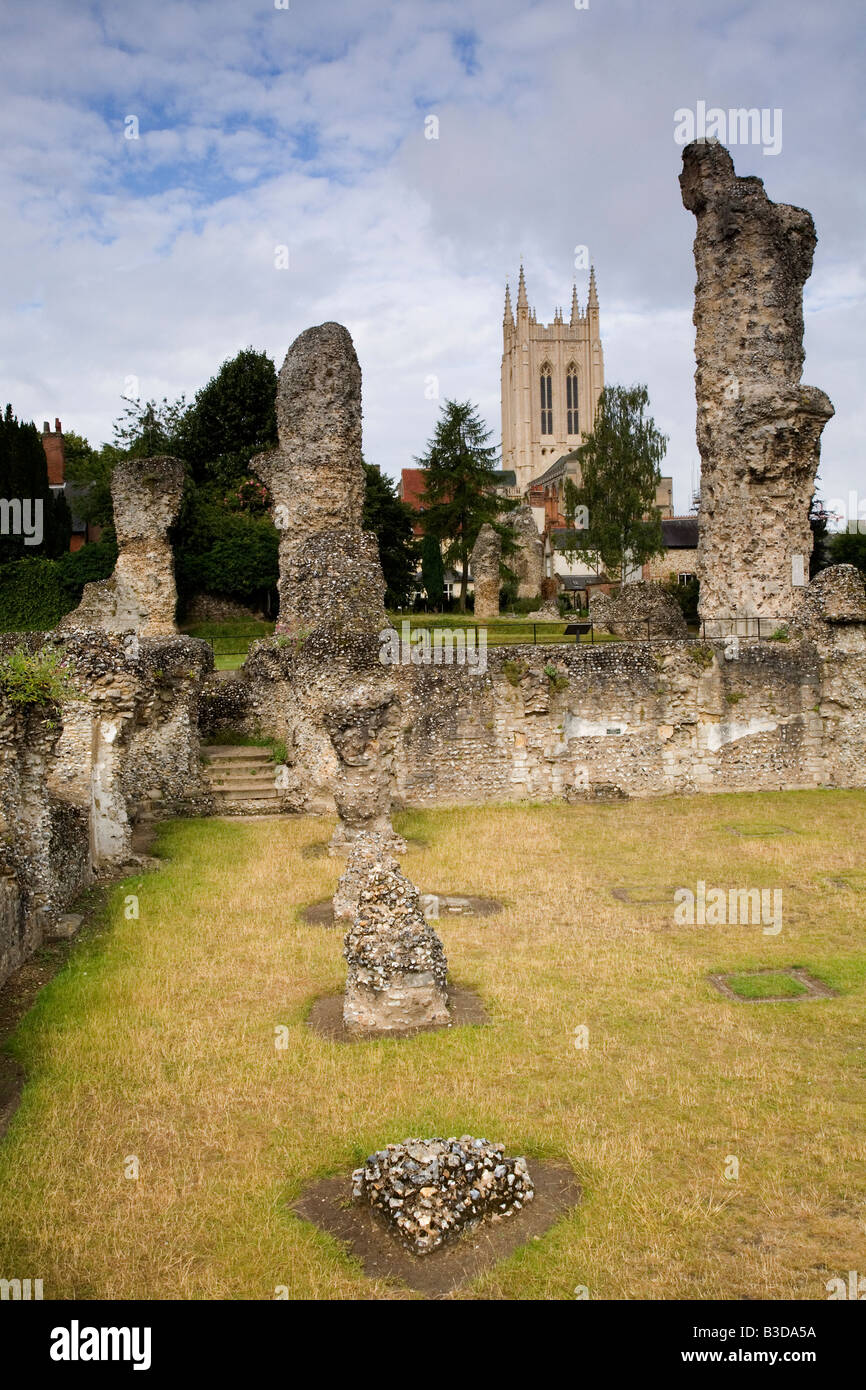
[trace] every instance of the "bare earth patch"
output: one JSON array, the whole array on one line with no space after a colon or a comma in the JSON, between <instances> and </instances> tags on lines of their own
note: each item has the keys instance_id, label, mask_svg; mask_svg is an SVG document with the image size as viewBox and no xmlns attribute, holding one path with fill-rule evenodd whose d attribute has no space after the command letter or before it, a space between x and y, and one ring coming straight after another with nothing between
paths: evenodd
<instances>
[{"instance_id":1,"label":"bare earth patch","mask_svg":"<svg viewBox=\"0 0 866 1390\"><path fill-rule=\"evenodd\" d=\"M350 1254L361 1262L367 1277L400 1282L432 1299L445 1298L526 1244L541 1237L562 1215L580 1203L581 1188L571 1169L561 1164L529 1159L530 1172L535 1189L534 1201L512 1216L495 1223L485 1222L453 1243L419 1258L405 1249L371 1208L351 1202L351 1174L319 1180L306 1188L292 1206L292 1211L343 1243Z\"/></svg>"}]
</instances>

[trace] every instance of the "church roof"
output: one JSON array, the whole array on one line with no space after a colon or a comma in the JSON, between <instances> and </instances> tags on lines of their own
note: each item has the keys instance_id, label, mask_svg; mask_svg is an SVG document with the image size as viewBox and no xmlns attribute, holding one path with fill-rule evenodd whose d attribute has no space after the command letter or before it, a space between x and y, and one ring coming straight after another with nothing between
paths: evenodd
<instances>
[{"instance_id":1,"label":"church roof","mask_svg":"<svg viewBox=\"0 0 866 1390\"><path fill-rule=\"evenodd\" d=\"M540 476L531 480L529 488L539 487L555 480L567 472L567 465L578 458L578 452L575 450L561 456Z\"/></svg>"}]
</instances>

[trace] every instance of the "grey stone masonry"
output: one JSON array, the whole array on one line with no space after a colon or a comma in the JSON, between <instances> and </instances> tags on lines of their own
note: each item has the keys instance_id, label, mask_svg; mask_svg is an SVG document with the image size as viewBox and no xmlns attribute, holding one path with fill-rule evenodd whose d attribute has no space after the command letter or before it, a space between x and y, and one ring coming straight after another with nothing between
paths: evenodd
<instances>
[{"instance_id":1,"label":"grey stone masonry","mask_svg":"<svg viewBox=\"0 0 866 1390\"><path fill-rule=\"evenodd\" d=\"M737 177L729 152L715 140L693 142L684 149L680 182L684 206L698 219L694 249L697 277L694 315L696 346L697 441L702 460L698 557L701 617L715 622L717 635L725 635L718 621L736 614L740 620L729 629L746 635L755 631L749 617L788 618L808 577L812 541L808 515L819 459L821 431L835 411L824 391L800 383L803 360L803 285L811 272L816 236L811 214L802 209L770 201L757 177Z\"/></svg>"}]
</instances>

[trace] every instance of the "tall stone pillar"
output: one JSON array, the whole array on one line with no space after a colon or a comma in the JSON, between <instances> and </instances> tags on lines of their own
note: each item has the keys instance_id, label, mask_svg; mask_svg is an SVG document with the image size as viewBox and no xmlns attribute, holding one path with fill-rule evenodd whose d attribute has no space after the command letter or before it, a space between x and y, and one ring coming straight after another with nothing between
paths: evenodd
<instances>
[{"instance_id":1,"label":"tall stone pillar","mask_svg":"<svg viewBox=\"0 0 866 1390\"><path fill-rule=\"evenodd\" d=\"M535 522L531 508L527 502L521 502L506 518L515 534L518 548L514 555L507 562L516 575L518 582L517 599L534 599L540 595L543 572L543 543Z\"/></svg>"},{"instance_id":2,"label":"tall stone pillar","mask_svg":"<svg viewBox=\"0 0 866 1390\"><path fill-rule=\"evenodd\" d=\"M474 613L476 621L489 621L498 617L499 613L501 538L492 525L486 524L481 527L471 555L471 570L474 588Z\"/></svg>"},{"instance_id":3,"label":"tall stone pillar","mask_svg":"<svg viewBox=\"0 0 866 1390\"><path fill-rule=\"evenodd\" d=\"M835 411L824 391L800 383L804 355L802 290L811 271L816 235L809 212L769 200L758 177L737 178L728 150L713 140L693 142L684 149L680 183L684 206L698 218L694 250L697 273L694 319L696 330L697 441L702 462L698 557L701 614L713 636L733 629L748 634L758 630L754 618L786 619L792 615L807 579L812 542L808 516L819 457L821 431Z\"/></svg>"},{"instance_id":4,"label":"tall stone pillar","mask_svg":"<svg viewBox=\"0 0 866 1390\"><path fill-rule=\"evenodd\" d=\"M385 627L384 587L376 539L361 528L365 486L361 447L361 372L350 334L344 326L330 322L303 331L289 348L279 375L277 398L278 449L256 456L250 465L271 491L273 520L280 534L279 618L276 631L295 636L323 628L373 633Z\"/></svg>"},{"instance_id":5,"label":"tall stone pillar","mask_svg":"<svg viewBox=\"0 0 866 1390\"><path fill-rule=\"evenodd\" d=\"M111 578L85 585L80 606L61 620L59 628L92 628L115 633L133 632L141 636L174 635L177 595L169 530L178 515L183 494L184 470L182 462L167 455L143 459L126 459L117 464L112 475L111 490L119 555Z\"/></svg>"},{"instance_id":6,"label":"tall stone pillar","mask_svg":"<svg viewBox=\"0 0 866 1390\"><path fill-rule=\"evenodd\" d=\"M376 538L361 529L365 484L361 447L361 372L350 334L341 324L326 323L302 332L289 349L279 375L277 406L279 448L254 458L251 466L271 492L274 521L280 533L280 607L276 641L278 661L291 664L293 694L288 743L292 755L317 777L326 765L339 819L330 847L333 854L346 852L358 836L372 831L402 845L390 826L394 742L398 719L395 684L379 660L381 632L389 625L384 606L385 589Z\"/></svg>"}]
</instances>

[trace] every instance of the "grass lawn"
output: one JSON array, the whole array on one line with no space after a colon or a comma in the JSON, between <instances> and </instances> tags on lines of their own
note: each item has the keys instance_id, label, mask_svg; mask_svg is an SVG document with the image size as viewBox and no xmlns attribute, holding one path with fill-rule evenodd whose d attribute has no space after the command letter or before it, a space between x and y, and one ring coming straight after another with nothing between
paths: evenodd
<instances>
[{"instance_id":1,"label":"grass lawn","mask_svg":"<svg viewBox=\"0 0 866 1390\"><path fill-rule=\"evenodd\" d=\"M243 665L251 642L272 635L275 626L274 622L240 620L226 623L199 623L182 629L184 634L209 640L213 646L215 670L239 669ZM502 618L489 621L481 625L487 630L489 647L527 643L539 645L575 641L574 637L564 638L566 623L544 622L533 625L531 614L517 620ZM424 627L468 628L476 626L473 614L390 613L388 618L400 631L402 621L410 621L412 629ZM606 633L595 633L594 642L619 640ZM577 640L589 643L589 635ZM574 615L578 619L584 615Z\"/></svg>"},{"instance_id":2,"label":"grass lawn","mask_svg":"<svg viewBox=\"0 0 866 1390\"><path fill-rule=\"evenodd\" d=\"M112 889L104 921L84 937L19 1029L12 1044L30 1079L0 1151L0 1271L44 1278L45 1298L270 1298L279 1284L297 1298L406 1298L407 1290L369 1281L334 1241L290 1214L288 1204L310 1179L348 1170L374 1148L405 1137L470 1133L505 1142L513 1153L566 1160L584 1185L583 1203L549 1232L460 1292L459 1298L570 1299L580 1284L595 1298L825 1299L827 1279L863 1267L866 1178L863 1151L866 1086L864 893L844 883L860 862L866 793L842 791L696 797L599 806L531 805L405 813L400 830L429 843L406 854L404 869L423 889L493 895L507 904L497 917L440 920L453 979L482 994L490 1025L349 1046L326 1041L303 1022L315 997L342 988L341 935L299 923L296 908L333 892L340 864L301 853L331 833L322 819L176 821L161 828L162 867ZM783 888L784 926L775 937L756 927L674 926L672 889L708 885ZM763 1007L720 997L706 974L801 966L840 993ZM729 827L784 826L792 833L744 836ZM122 905L130 893L139 899L139 920L127 920ZM141 1164L138 1181L123 1176L132 1154ZM274 1047L278 1026L288 1028L288 1049ZM613 897L624 886L638 902Z\"/></svg>"}]
</instances>

